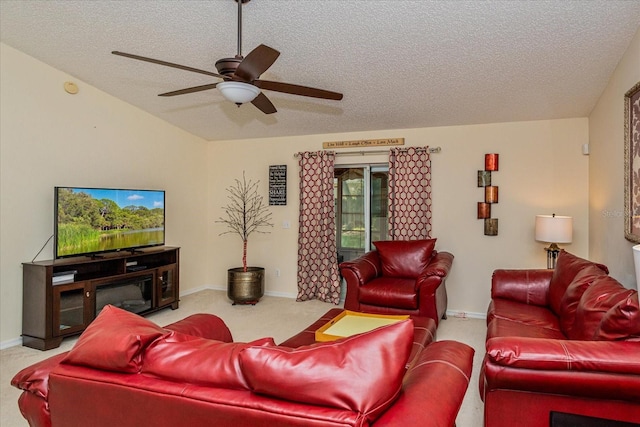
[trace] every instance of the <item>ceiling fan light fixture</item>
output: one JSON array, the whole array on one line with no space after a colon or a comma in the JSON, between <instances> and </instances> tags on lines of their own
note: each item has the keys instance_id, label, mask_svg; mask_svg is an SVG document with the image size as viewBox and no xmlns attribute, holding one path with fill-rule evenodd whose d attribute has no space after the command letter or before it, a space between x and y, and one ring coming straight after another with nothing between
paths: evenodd
<instances>
[{"instance_id":1,"label":"ceiling fan light fixture","mask_svg":"<svg viewBox=\"0 0 640 427\"><path fill-rule=\"evenodd\" d=\"M233 103L240 104L253 101L260 93L260 89L252 84L233 81L226 81L217 84L217 87L225 98Z\"/></svg>"}]
</instances>

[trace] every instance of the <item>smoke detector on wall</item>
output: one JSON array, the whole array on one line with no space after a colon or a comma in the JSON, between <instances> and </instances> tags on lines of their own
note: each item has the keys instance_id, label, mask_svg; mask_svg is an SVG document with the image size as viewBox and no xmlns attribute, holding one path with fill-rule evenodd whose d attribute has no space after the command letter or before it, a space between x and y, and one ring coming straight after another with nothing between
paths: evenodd
<instances>
[{"instance_id":1,"label":"smoke detector on wall","mask_svg":"<svg viewBox=\"0 0 640 427\"><path fill-rule=\"evenodd\" d=\"M64 83L64 90L68 93L74 95L78 93L79 89L77 85L75 83L67 81L67 82Z\"/></svg>"}]
</instances>

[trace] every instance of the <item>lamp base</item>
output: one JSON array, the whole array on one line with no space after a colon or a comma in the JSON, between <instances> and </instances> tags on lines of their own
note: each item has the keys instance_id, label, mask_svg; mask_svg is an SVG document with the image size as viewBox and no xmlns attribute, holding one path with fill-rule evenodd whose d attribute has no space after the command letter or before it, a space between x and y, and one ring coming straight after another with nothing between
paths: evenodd
<instances>
[{"instance_id":1,"label":"lamp base","mask_svg":"<svg viewBox=\"0 0 640 427\"><path fill-rule=\"evenodd\" d=\"M543 249L547 252L547 269L555 269L556 265L557 259L560 249L556 243L551 243L549 247Z\"/></svg>"}]
</instances>

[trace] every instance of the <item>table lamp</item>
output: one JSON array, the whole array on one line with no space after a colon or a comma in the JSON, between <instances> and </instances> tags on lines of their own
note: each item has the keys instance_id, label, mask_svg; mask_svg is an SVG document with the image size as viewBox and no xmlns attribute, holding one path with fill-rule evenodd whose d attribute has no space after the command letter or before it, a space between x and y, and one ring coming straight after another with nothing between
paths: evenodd
<instances>
[{"instance_id":1,"label":"table lamp","mask_svg":"<svg viewBox=\"0 0 640 427\"><path fill-rule=\"evenodd\" d=\"M558 216L554 214L550 215L536 215L535 228L535 240L550 243L550 246L544 249L547 253L547 269L555 269L558 254L560 250L557 243L572 243L572 217L566 216Z\"/></svg>"}]
</instances>

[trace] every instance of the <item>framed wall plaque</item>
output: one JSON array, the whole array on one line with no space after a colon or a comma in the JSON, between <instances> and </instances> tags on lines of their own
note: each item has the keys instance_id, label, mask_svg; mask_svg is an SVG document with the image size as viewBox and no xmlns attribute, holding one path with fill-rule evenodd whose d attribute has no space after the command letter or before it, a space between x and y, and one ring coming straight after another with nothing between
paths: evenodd
<instances>
[{"instance_id":1,"label":"framed wall plaque","mask_svg":"<svg viewBox=\"0 0 640 427\"><path fill-rule=\"evenodd\" d=\"M287 165L269 165L269 206L282 206L286 205L286 198L287 188L286 184L287 172Z\"/></svg>"}]
</instances>

